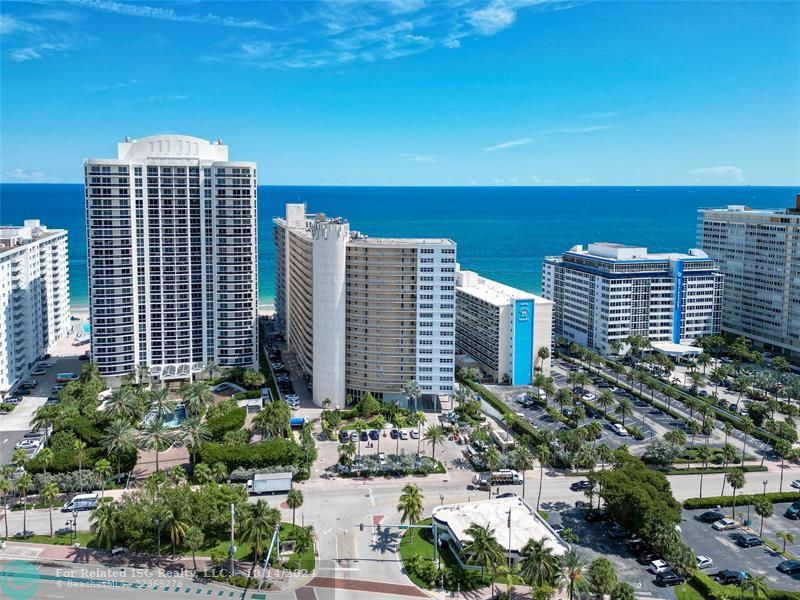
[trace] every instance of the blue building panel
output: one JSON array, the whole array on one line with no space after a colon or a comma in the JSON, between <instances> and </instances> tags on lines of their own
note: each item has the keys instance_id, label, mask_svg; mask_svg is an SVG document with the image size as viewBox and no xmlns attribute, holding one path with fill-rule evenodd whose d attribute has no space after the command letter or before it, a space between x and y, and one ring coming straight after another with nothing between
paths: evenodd
<instances>
[{"instance_id":1,"label":"blue building panel","mask_svg":"<svg viewBox=\"0 0 800 600\"><path fill-rule=\"evenodd\" d=\"M680 344L680 332L682 316L682 304L684 280L684 260L677 260L675 263L675 293L673 313L673 343Z\"/></svg>"},{"instance_id":2,"label":"blue building panel","mask_svg":"<svg viewBox=\"0 0 800 600\"><path fill-rule=\"evenodd\" d=\"M534 305L533 300L515 300L514 305L513 359L512 384L517 385L526 385L532 383L533 341Z\"/></svg>"}]
</instances>

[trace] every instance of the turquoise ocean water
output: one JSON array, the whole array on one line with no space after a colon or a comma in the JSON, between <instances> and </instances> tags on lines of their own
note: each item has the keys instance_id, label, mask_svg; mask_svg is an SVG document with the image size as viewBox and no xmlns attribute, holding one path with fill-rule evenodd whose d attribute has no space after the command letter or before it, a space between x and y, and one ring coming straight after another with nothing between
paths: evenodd
<instances>
[{"instance_id":1,"label":"turquoise ocean water","mask_svg":"<svg viewBox=\"0 0 800 600\"><path fill-rule=\"evenodd\" d=\"M271 232L273 216L282 215L285 202L306 202L310 211L348 218L352 228L372 236L417 237L450 237L458 243L458 261L464 269L475 270L488 277L535 293L540 291L542 257L563 252L574 245L602 241L647 245L653 251L683 251L696 245L697 208L745 203L755 207L783 208L793 205L798 188L791 187L346 187L259 186L259 291L261 304L270 304L274 291L274 251ZM83 187L79 184L1 184L0 189L0 223L21 224L24 219L37 218L50 228L64 228L69 231L70 283L73 307L88 305Z\"/></svg>"}]
</instances>

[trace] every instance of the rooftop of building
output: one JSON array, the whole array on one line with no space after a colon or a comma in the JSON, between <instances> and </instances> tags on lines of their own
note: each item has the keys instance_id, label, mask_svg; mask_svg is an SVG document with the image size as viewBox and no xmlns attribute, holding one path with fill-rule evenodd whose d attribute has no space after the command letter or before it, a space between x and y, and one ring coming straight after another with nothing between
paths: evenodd
<instances>
[{"instance_id":1,"label":"rooftop of building","mask_svg":"<svg viewBox=\"0 0 800 600\"><path fill-rule=\"evenodd\" d=\"M514 300L533 300L535 304L552 304L551 301L533 294L481 276L477 272L459 269L457 271L457 280L456 289L497 307L506 306Z\"/></svg>"},{"instance_id":2,"label":"rooftop of building","mask_svg":"<svg viewBox=\"0 0 800 600\"><path fill-rule=\"evenodd\" d=\"M473 523L493 528L496 540L502 540L503 548L519 553L530 539L544 540L545 546L552 549L553 554L558 556L566 553L570 548L523 499L517 496L458 504L443 505L433 509L432 517L439 523L446 525L463 546L471 540L465 532ZM509 511L511 527L509 532Z\"/></svg>"},{"instance_id":3,"label":"rooftop of building","mask_svg":"<svg viewBox=\"0 0 800 600\"><path fill-rule=\"evenodd\" d=\"M106 158L90 159L86 162L102 164L106 162L123 161L171 161L178 160L205 161L219 163L228 162L228 146L219 139L211 141L189 135L173 134L158 134L137 139L133 139L126 136L123 141L117 144L117 159ZM256 167L254 162L235 162L234 166L238 165Z\"/></svg>"},{"instance_id":4,"label":"rooftop of building","mask_svg":"<svg viewBox=\"0 0 800 600\"><path fill-rule=\"evenodd\" d=\"M693 260L709 260L708 255L701 249L689 249L687 253L673 252L649 252L648 248L643 246L633 246L611 242L594 242L585 248L581 245L574 246L564 254L580 256L607 261L635 261L639 262L646 261Z\"/></svg>"},{"instance_id":5,"label":"rooftop of building","mask_svg":"<svg viewBox=\"0 0 800 600\"><path fill-rule=\"evenodd\" d=\"M45 226L41 224L39 220L25 220L22 226L10 225L0 225L0 253L8 252L32 242L57 235L66 234L66 230L60 229L49 229Z\"/></svg>"},{"instance_id":6,"label":"rooftop of building","mask_svg":"<svg viewBox=\"0 0 800 600\"><path fill-rule=\"evenodd\" d=\"M725 207L710 207L697 209L701 213L709 212L713 213L732 214L767 215L767 216L782 215L789 215L800 218L800 192L796 196L796 203L794 207L780 208L753 208L747 205L729 205Z\"/></svg>"}]
</instances>

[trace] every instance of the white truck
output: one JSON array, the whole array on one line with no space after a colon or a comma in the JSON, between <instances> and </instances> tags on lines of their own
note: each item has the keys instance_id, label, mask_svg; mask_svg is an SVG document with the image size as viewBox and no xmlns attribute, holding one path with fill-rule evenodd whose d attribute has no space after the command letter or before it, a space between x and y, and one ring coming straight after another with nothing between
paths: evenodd
<instances>
[{"instance_id":1,"label":"white truck","mask_svg":"<svg viewBox=\"0 0 800 600\"><path fill-rule=\"evenodd\" d=\"M71 512L91 510L97 507L98 501L98 493L90 493L88 494L81 494L77 495L63 505L60 512Z\"/></svg>"},{"instance_id":2,"label":"white truck","mask_svg":"<svg viewBox=\"0 0 800 600\"><path fill-rule=\"evenodd\" d=\"M250 495L255 495L273 493L287 492L292 489L292 472L282 472L280 473L256 473L252 480L247 480L247 490Z\"/></svg>"},{"instance_id":3,"label":"white truck","mask_svg":"<svg viewBox=\"0 0 800 600\"><path fill-rule=\"evenodd\" d=\"M492 472L481 472L474 475L472 481L473 485L479 489L488 490L491 485L514 485L522 483L522 478L517 470L505 469Z\"/></svg>"}]
</instances>

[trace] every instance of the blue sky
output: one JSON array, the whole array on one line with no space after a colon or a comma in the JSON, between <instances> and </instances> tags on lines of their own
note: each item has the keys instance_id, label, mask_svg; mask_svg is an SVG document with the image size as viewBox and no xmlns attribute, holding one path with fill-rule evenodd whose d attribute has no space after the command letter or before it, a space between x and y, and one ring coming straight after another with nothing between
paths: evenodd
<instances>
[{"instance_id":1,"label":"blue sky","mask_svg":"<svg viewBox=\"0 0 800 600\"><path fill-rule=\"evenodd\" d=\"M76 0L53 3L2 2L0 28L0 129L1 181L81 182L83 158L114 156L118 140L166 132L178 132L228 142L232 159L259 161L261 183L332 185L796 185L800 180L800 2L556 2L516 0L398 0L379 2L125 2L113 0Z\"/></svg>"}]
</instances>

